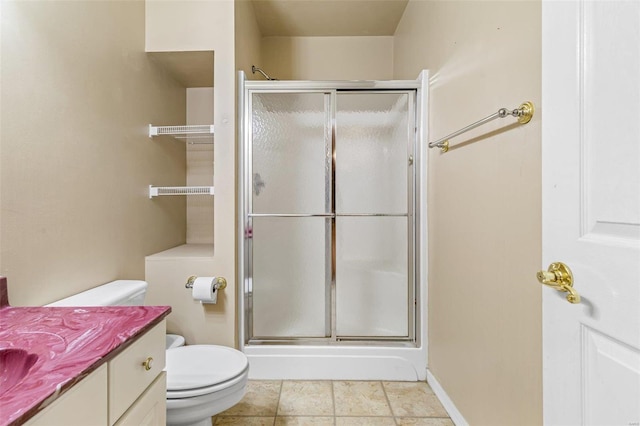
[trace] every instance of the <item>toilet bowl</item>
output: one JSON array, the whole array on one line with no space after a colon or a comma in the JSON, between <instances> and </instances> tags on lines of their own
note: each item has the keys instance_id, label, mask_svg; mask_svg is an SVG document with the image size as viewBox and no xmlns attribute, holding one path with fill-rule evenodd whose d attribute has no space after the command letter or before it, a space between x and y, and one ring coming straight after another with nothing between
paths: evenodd
<instances>
[{"instance_id":1,"label":"toilet bowl","mask_svg":"<svg viewBox=\"0 0 640 426\"><path fill-rule=\"evenodd\" d=\"M236 405L245 394L249 367L247 358L243 353L231 348L212 345L193 345L173 348L166 351L167 389L167 425L211 425L210 417Z\"/></svg>"},{"instance_id":2,"label":"toilet bowl","mask_svg":"<svg viewBox=\"0 0 640 426\"><path fill-rule=\"evenodd\" d=\"M243 353L232 348L213 345L194 345L184 346L185 342L183 336L168 334L166 339L167 409L167 425L184 426L211 426L211 417L237 404L245 394L249 367L247 358ZM120 280L108 283L56 302L47 306L97 306L142 305L148 284L144 281Z\"/></svg>"},{"instance_id":3,"label":"toilet bowl","mask_svg":"<svg viewBox=\"0 0 640 426\"><path fill-rule=\"evenodd\" d=\"M175 334L166 334L166 349L170 349L179 347L185 345L185 340L183 336Z\"/></svg>"}]
</instances>

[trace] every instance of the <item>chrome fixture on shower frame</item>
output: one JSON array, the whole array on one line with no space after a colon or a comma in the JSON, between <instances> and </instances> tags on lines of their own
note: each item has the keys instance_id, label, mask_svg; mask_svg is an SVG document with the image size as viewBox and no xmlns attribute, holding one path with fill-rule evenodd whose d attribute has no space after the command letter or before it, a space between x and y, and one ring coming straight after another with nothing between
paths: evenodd
<instances>
[{"instance_id":1,"label":"chrome fixture on shower frame","mask_svg":"<svg viewBox=\"0 0 640 426\"><path fill-rule=\"evenodd\" d=\"M440 148L442 153L449 151L449 139L457 136L496 119L511 116L516 117L520 124L525 124L529 122L533 116L535 108L533 102L528 101L521 104L518 108L511 110L504 108L499 109L497 112L474 123L448 135L434 142L430 142L428 145L429 148Z\"/></svg>"},{"instance_id":2,"label":"chrome fixture on shower frame","mask_svg":"<svg viewBox=\"0 0 640 426\"><path fill-rule=\"evenodd\" d=\"M264 76L266 80L272 81L276 81L279 79L273 78L272 78L264 72L261 68L257 67L254 65L253 64L251 68L252 74L255 74L257 72L258 72Z\"/></svg>"}]
</instances>

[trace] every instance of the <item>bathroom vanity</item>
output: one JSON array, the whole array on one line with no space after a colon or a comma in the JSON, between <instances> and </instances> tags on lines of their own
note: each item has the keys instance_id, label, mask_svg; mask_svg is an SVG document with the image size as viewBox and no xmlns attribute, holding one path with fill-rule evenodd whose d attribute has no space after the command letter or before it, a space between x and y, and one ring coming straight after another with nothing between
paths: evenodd
<instances>
[{"instance_id":1,"label":"bathroom vanity","mask_svg":"<svg viewBox=\"0 0 640 426\"><path fill-rule=\"evenodd\" d=\"M165 318L172 309L167 306L56 307L11 307L8 303L6 280L0 276L0 426L25 424L32 425L122 425L165 424L166 379L163 370L165 363Z\"/></svg>"}]
</instances>

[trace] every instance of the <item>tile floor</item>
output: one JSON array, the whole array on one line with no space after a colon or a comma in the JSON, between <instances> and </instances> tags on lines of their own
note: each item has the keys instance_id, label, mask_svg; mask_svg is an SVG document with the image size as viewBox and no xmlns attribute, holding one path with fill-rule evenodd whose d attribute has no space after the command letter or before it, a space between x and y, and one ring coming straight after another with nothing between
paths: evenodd
<instances>
[{"instance_id":1,"label":"tile floor","mask_svg":"<svg viewBox=\"0 0 640 426\"><path fill-rule=\"evenodd\" d=\"M450 426L454 425L446 412L429 386L423 382L340 381L260 381L254 380L249 382L246 395L240 403L213 418L213 425L272 425L355 426L360 425L371 426L406 425Z\"/></svg>"}]
</instances>

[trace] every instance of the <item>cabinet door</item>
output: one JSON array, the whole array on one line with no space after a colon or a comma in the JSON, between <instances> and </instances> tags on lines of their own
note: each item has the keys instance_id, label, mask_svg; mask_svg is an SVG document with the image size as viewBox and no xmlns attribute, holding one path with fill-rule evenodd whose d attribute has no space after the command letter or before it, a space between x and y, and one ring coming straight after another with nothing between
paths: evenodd
<instances>
[{"instance_id":1,"label":"cabinet door","mask_svg":"<svg viewBox=\"0 0 640 426\"><path fill-rule=\"evenodd\" d=\"M166 424L166 373L162 372L161 374L153 383L125 413L117 422L115 426L153 426Z\"/></svg>"},{"instance_id":2,"label":"cabinet door","mask_svg":"<svg viewBox=\"0 0 640 426\"><path fill-rule=\"evenodd\" d=\"M109 424L113 425L160 374L165 366L165 321L163 321L144 335L109 362ZM144 364L147 359L152 359L147 369Z\"/></svg>"},{"instance_id":3,"label":"cabinet door","mask_svg":"<svg viewBox=\"0 0 640 426\"><path fill-rule=\"evenodd\" d=\"M48 407L28 421L25 425L32 426L50 426L54 425L77 426L107 426L107 364L100 367L70 389Z\"/></svg>"}]
</instances>

